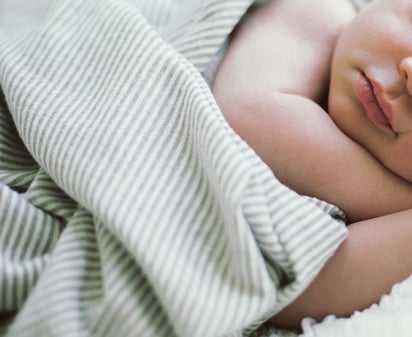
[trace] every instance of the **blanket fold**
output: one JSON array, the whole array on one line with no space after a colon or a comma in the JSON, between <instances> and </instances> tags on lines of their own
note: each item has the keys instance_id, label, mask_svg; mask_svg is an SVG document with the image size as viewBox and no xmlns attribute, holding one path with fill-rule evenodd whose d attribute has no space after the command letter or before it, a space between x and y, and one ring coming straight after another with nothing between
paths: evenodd
<instances>
[{"instance_id":1,"label":"blanket fold","mask_svg":"<svg viewBox=\"0 0 412 337\"><path fill-rule=\"evenodd\" d=\"M280 183L268 168L225 122L201 73L252 1L198 1L54 0L34 26L20 34L0 34L0 83L4 96L0 110L0 155L3 160L0 169L0 278L3 290L0 296L0 310L18 310L14 320L5 324L4 335L11 336L237 336L249 333L299 295L317 274L345 237L346 229L335 206L298 195Z\"/></svg>"}]
</instances>

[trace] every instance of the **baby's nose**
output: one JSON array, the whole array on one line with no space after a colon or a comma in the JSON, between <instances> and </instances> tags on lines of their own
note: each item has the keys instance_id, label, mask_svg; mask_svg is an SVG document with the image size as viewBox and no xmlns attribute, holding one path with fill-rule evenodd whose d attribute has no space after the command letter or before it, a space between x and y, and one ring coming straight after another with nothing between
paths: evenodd
<instances>
[{"instance_id":1,"label":"baby's nose","mask_svg":"<svg viewBox=\"0 0 412 337\"><path fill-rule=\"evenodd\" d=\"M406 57L401 60L399 68L401 76L406 86L407 90L410 95L412 95L412 56L407 56L409 57Z\"/></svg>"}]
</instances>

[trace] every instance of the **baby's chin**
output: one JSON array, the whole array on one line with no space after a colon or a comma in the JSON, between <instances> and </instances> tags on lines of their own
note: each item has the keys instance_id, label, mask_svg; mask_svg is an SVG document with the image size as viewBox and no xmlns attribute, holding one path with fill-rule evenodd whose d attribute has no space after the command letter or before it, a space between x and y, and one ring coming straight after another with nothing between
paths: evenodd
<instances>
[{"instance_id":1,"label":"baby's chin","mask_svg":"<svg viewBox=\"0 0 412 337\"><path fill-rule=\"evenodd\" d=\"M367 151L387 169L397 176L407 181L412 183L412 153L410 150L412 147L412 134L399 137L387 137L381 132L376 132L375 127L368 120L362 108L350 95L346 95L344 90L338 91L331 87L328 99L328 112L335 125L347 136Z\"/></svg>"},{"instance_id":2,"label":"baby's chin","mask_svg":"<svg viewBox=\"0 0 412 337\"><path fill-rule=\"evenodd\" d=\"M406 148L407 147L409 148L408 144L393 144L395 145L399 145L392 148L389 145L388 148L383 151L381 163L391 171L398 176L411 183L412 183L412 156Z\"/></svg>"}]
</instances>

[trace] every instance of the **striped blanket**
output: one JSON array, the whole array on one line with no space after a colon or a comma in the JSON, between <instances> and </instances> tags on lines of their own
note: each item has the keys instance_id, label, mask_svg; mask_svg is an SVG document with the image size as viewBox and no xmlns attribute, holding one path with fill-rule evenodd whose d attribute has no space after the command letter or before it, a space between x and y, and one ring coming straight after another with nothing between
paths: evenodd
<instances>
[{"instance_id":1,"label":"striped blanket","mask_svg":"<svg viewBox=\"0 0 412 337\"><path fill-rule=\"evenodd\" d=\"M243 0L0 0L0 304L2 335L7 336L47 337L84 336L143 337L148 336L211 337L248 335L300 294L316 275L346 235L346 228L339 219L339 209L323 202L298 195L281 184L255 154L226 124L202 75L204 69L252 1Z\"/></svg>"}]
</instances>

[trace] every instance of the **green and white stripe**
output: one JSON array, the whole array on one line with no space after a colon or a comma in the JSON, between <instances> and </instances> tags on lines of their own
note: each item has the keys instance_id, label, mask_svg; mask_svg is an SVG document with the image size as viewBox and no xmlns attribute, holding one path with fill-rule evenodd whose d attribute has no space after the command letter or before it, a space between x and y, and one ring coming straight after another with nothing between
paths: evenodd
<instances>
[{"instance_id":1,"label":"green and white stripe","mask_svg":"<svg viewBox=\"0 0 412 337\"><path fill-rule=\"evenodd\" d=\"M340 212L331 205L299 196L278 182L271 172L226 124L201 73L250 4L251 0L144 0L53 0L37 26L21 35L0 32L0 84L3 92L0 108L0 311L16 313L14 322L5 322L5 336L114 336L169 336L199 337L240 336L251 331L301 293L345 237L347 229L334 217ZM10 5L11 0L0 0L0 4Z\"/></svg>"}]
</instances>

